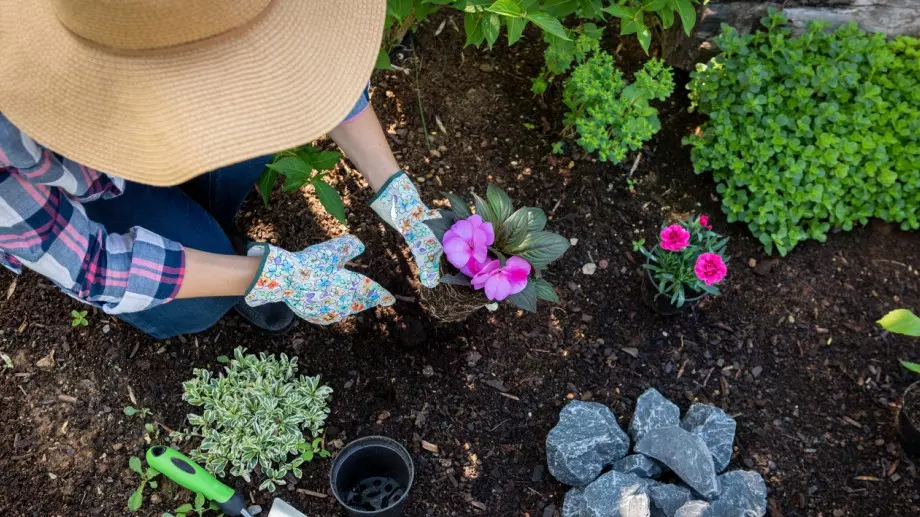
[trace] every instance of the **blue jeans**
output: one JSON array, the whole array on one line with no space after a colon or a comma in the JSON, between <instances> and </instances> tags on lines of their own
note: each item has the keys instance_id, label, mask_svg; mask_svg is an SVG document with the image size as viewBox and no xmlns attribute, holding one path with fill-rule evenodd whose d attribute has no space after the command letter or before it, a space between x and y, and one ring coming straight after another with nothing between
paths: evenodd
<instances>
[{"instance_id":1,"label":"blue jeans","mask_svg":"<svg viewBox=\"0 0 920 517\"><path fill-rule=\"evenodd\" d=\"M214 253L236 254L224 229L232 226L234 218L271 156L265 156L229 166L198 177L181 186L169 187L153 187L127 181L123 195L110 200L101 200L83 205L88 216L105 227L108 232L123 233L137 225L190 248ZM145 311L116 315L154 338L163 339L181 334L198 332L210 328L242 298L238 297L209 297L175 300Z\"/></svg>"}]
</instances>

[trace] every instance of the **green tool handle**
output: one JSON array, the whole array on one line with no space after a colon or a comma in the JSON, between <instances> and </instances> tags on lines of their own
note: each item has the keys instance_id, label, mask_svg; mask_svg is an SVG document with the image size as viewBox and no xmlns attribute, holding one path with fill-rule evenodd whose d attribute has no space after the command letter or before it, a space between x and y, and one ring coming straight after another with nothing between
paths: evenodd
<instances>
[{"instance_id":1,"label":"green tool handle","mask_svg":"<svg viewBox=\"0 0 920 517\"><path fill-rule=\"evenodd\" d=\"M243 498L230 487L220 482L211 474L177 450L163 446L154 446L147 450L146 457L147 464L181 486L193 492L201 494L207 499L213 501L218 504L224 514L233 517L240 516L251 517L247 511Z\"/></svg>"}]
</instances>

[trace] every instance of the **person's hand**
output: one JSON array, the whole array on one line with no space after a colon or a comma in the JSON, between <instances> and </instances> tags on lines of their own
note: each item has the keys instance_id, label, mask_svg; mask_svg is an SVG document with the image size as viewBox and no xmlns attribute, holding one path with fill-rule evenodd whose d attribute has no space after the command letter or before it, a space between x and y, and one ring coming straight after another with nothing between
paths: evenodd
<instances>
[{"instance_id":1,"label":"person's hand","mask_svg":"<svg viewBox=\"0 0 920 517\"><path fill-rule=\"evenodd\" d=\"M250 248L249 255L263 256L261 268L245 297L246 304L253 306L284 301L296 315L310 322L325 325L337 322L351 315L376 306L388 306L394 303L394 298L387 290L366 276L344 269L345 263L364 252L364 246L356 236L348 235L311 246L296 254L267 244L257 244Z\"/></svg>"},{"instance_id":2,"label":"person's hand","mask_svg":"<svg viewBox=\"0 0 920 517\"><path fill-rule=\"evenodd\" d=\"M437 211L429 209L421 200L417 190L407 175L400 171L389 180L371 202L371 208L387 223L401 234L409 246L418 268L421 284L432 289L437 285L440 277L440 260L443 252L442 247L432 231L424 221L441 217Z\"/></svg>"}]
</instances>

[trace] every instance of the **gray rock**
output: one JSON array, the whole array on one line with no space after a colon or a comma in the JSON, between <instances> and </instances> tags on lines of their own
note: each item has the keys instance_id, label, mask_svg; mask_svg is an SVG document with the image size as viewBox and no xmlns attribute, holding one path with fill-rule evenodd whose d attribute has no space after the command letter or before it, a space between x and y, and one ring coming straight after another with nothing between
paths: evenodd
<instances>
[{"instance_id":1,"label":"gray rock","mask_svg":"<svg viewBox=\"0 0 920 517\"><path fill-rule=\"evenodd\" d=\"M572 488L565 494L562 510L562 517L587 517L586 508L586 504L584 494L584 489L580 488Z\"/></svg>"},{"instance_id":2,"label":"gray rock","mask_svg":"<svg viewBox=\"0 0 920 517\"><path fill-rule=\"evenodd\" d=\"M767 492L765 482L759 473L751 471L735 470L719 476L721 492L712 504L716 517L733 517L737 516L750 517L762 517L766 514L767 506Z\"/></svg>"},{"instance_id":3,"label":"gray rock","mask_svg":"<svg viewBox=\"0 0 920 517\"><path fill-rule=\"evenodd\" d=\"M549 433L546 440L546 452L549 471L560 482L574 486L585 486L594 481L604 468L627 454L629 447L629 437L620 427L613 413L604 405L591 402L574 401L561 410L559 422Z\"/></svg>"},{"instance_id":4,"label":"gray rock","mask_svg":"<svg viewBox=\"0 0 920 517\"><path fill-rule=\"evenodd\" d=\"M690 501L681 506L674 515L674 517L716 517L710 504L706 501L694 500L695 501Z\"/></svg>"},{"instance_id":5,"label":"gray rock","mask_svg":"<svg viewBox=\"0 0 920 517\"><path fill-rule=\"evenodd\" d=\"M652 504L652 515L658 515L666 517L673 517L679 508L694 498L690 490L679 485L671 484L657 483L649 487L649 493Z\"/></svg>"},{"instance_id":6,"label":"gray rock","mask_svg":"<svg viewBox=\"0 0 920 517\"><path fill-rule=\"evenodd\" d=\"M614 471L610 471L602 476L585 488L584 493L586 512L584 517L650 517L650 503L648 489L653 482L634 475Z\"/></svg>"},{"instance_id":7,"label":"gray rock","mask_svg":"<svg viewBox=\"0 0 920 517\"><path fill-rule=\"evenodd\" d=\"M632 474L644 478L657 478L663 473L664 469L660 463L642 454L631 454L613 463L612 469L620 472Z\"/></svg>"},{"instance_id":8,"label":"gray rock","mask_svg":"<svg viewBox=\"0 0 920 517\"><path fill-rule=\"evenodd\" d=\"M716 472L721 472L725 470L731 461L736 426L736 422L726 413L722 409L715 406L697 403L692 405L685 415L680 425L684 429L700 437L706 444L713 458Z\"/></svg>"},{"instance_id":9,"label":"gray rock","mask_svg":"<svg viewBox=\"0 0 920 517\"><path fill-rule=\"evenodd\" d=\"M680 409L653 388L649 388L637 399L635 411L629 426L628 431L633 440L639 442L648 431L658 428L680 426Z\"/></svg>"},{"instance_id":10,"label":"gray rock","mask_svg":"<svg viewBox=\"0 0 920 517\"><path fill-rule=\"evenodd\" d=\"M700 437L678 427L656 429L648 432L643 439L635 445L635 452L643 454L659 461L672 470L691 488L707 499L714 497L719 494L719 485L712 457L704 441Z\"/></svg>"}]
</instances>

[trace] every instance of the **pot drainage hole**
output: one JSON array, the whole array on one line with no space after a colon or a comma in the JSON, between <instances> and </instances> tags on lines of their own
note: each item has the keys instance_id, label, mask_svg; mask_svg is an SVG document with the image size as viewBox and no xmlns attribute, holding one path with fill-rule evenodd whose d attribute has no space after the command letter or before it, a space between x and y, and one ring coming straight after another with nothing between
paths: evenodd
<instances>
[{"instance_id":1,"label":"pot drainage hole","mask_svg":"<svg viewBox=\"0 0 920 517\"><path fill-rule=\"evenodd\" d=\"M350 507L355 509L367 511L382 510L387 508L398 502L404 493L402 488L393 478L377 477L371 477L360 481L348 494L346 503Z\"/></svg>"}]
</instances>

